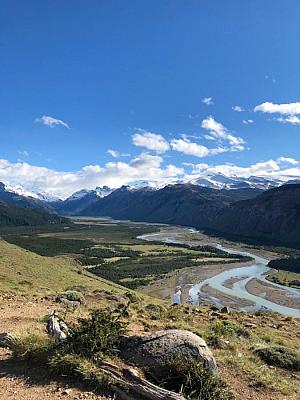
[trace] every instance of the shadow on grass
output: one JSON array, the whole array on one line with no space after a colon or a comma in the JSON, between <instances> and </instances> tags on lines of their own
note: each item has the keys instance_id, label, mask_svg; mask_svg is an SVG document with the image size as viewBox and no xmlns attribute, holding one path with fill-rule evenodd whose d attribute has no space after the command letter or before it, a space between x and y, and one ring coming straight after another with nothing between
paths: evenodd
<instances>
[{"instance_id":1,"label":"shadow on grass","mask_svg":"<svg viewBox=\"0 0 300 400\"><path fill-rule=\"evenodd\" d=\"M96 395L103 396L108 399L112 399L113 397L112 393L88 384L79 381L78 379L66 376L55 375L44 365L31 364L25 361L20 361L6 355L0 358L0 379L5 378L21 378L29 387L50 385L62 388L66 387L76 389L83 392L92 392Z\"/></svg>"}]
</instances>

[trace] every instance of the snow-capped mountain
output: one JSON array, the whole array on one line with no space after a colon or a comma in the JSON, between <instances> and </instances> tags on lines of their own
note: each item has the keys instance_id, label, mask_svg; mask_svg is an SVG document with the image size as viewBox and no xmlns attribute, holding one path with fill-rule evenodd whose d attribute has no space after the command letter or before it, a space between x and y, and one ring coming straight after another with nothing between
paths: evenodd
<instances>
[{"instance_id":1,"label":"snow-capped mountain","mask_svg":"<svg viewBox=\"0 0 300 400\"><path fill-rule=\"evenodd\" d=\"M59 196L50 194L49 193L31 190L26 190L23 186L19 185L13 186L7 184L3 184L5 188L6 191L12 193L22 196L27 197L32 197L32 198L47 202L52 202L61 200Z\"/></svg>"},{"instance_id":2,"label":"snow-capped mountain","mask_svg":"<svg viewBox=\"0 0 300 400\"><path fill-rule=\"evenodd\" d=\"M228 176L221 174L217 174L209 176L202 177L189 181L194 184L215 189L234 189L251 188L255 188L265 190L275 187L277 187L285 183L289 183L278 179L268 178L256 176L251 176L247 178L240 177L234 176Z\"/></svg>"},{"instance_id":3,"label":"snow-capped mountain","mask_svg":"<svg viewBox=\"0 0 300 400\"><path fill-rule=\"evenodd\" d=\"M131 182L126 185L128 187L133 189L148 188L154 189L154 190L162 188L171 183L168 180L167 182L161 181L151 181L143 180L139 180L137 181ZM176 184L180 182L177 180L173 183Z\"/></svg>"},{"instance_id":4,"label":"snow-capped mountain","mask_svg":"<svg viewBox=\"0 0 300 400\"><path fill-rule=\"evenodd\" d=\"M78 191L74 193L65 200L66 201L73 201L81 199L86 196L94 194L95 195L98 197L102 198L107 196L113 192L115 190L113 189L112 189L107 186L102 186L104 187L97 187L93 190L83 189Z\"/></svg>"},{"instance_id":5,"label":"snow-capped mountain","mask_svg":"<svg viewBox=\"0 0 300 400\"><path fill-rule=\"evenodd\" d=\"M287 183L293 184L300 183L300 179L291 176L284 179L256 176L245 177L231 176L227 176L220 173L212 175L205 175L187 179L175 179L163 181L157 180L140 180L132 182L125 186L133 189L149 188L153 190L158 190L170 185L191 183L192 184L219 190L224 189L236 189L253 188L266 190L280 186ZM109 188L108 186L98 187L94 189L82 189L73 193L72 195L66 198L55 194L40 191L33 187L25 189L22 185L9 185L5 183L4 186L6 191L17 195L42 201L51 205L57 208L56 203L67 203L77 201L90 201L105 197L111 194L115 189Z\"/></svg>"},{"instance_id":6,"label":"snow-capped mountain","mask_svg":"<svg viewBox=\"0 0 300 400\"><path fill-rule=\"evenodd\" d=\"M38 196L32 196L32 193L24 190L21 186L17 187L13 187L3 183L4 182L0 182L0 202L11 206L15 206L25 208L42 208L53 211L51 205L46 202L39 199Z\"/></svg>"}]
</instances>

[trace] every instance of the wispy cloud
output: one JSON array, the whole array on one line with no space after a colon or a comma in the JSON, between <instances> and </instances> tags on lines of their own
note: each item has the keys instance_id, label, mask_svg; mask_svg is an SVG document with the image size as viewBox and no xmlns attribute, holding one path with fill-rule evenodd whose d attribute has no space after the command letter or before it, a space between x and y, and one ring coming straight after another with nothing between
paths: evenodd
<instances>
[{"instance_id":1,"label":"wispy cloud","mask_svg":"<svg viewBox=\"0 0 300 400\"><path fill-rule=\"evenodd\" d=\"M34 122L43 124L44 125L48 126L51 128L55 127L56 126L62 126L69 129L69 125L65 122L59 119L49 116L43 115L42 117L36 118Z\"/></svg>"},{"instance_id":2,"label":"wispy cloud","mask_svg":"<svg viewBox=\"0 0 300 400\"><path fill-rule=\"evenodd\" d=\"M245 119L241 122L246 125L252 124L255 122L251 119Z\"/></svg>"},{"instance_id":3,"label":"wispy cloud","mask_svg":"<svg viewBox=\"0 0 300 400\"><path fill-rule=\"evenodd\" d=\"M166 152L170 148L169 144L164 137L159 134L154 133L141 129L135 129L140 133L135 133L132 137L132 141L135 146L147 148L148 150L152 150L157 152L158 153L162 153Z\"/></svg>"},{"instance_id":4,"label":"wispy cloud","mask_svg":"<svg viewBox=\"0 0 300 400\"><path fill-rule=\"evenodd\" d=\"M296 159L289 157L279 157L277 160L277 162L281 163L285 163L293 165L297 165L299 163Z\"/></svg>"},{"instance_id":5,"label":"wispy cloud","mask_svg":"<svg viewBox=\"0 0 300 400\"><path fill-rule=\"evenodd\" d=\"M232 109L236 112L243 112L246 110L242 107L237 105L235 106L233 106Z\"/></svg>"},{"instance_id":6,"label":"wispy cloud","mask_svg":"<svg viewBox=\"0 0 300 400\"><path fill-rule=\"evenodd\" d=\"M116 158L118 158L120 155L118 151L112 149L108 149L110 150L107 150L107 153L113 157Z\"/></svg>"},{"instance_id":7,"label":"wispy cloud","mask_svg":"<svg viewBox=\"0 0 300 400\"><path fill-rule=\"evenodd\" d=\"M29 156L29 152L26 150L22 150L18 151L18 153L21 157L25 158Z\"/></svg>"},{"instance_id":8,"label":"wispy cloud","mask_svg":"<svg viewBox=\"0 0 300 400\"><path fill-rule=\"evenodd\" d=\"M268 76L270 75L265 75L265 79L268 80L269 80L273 83L275 84L276 83L276 79L273 77Z\"/></svg>"},{"instance_id":9,"label":"wispy cloud","mask_svg":"<svg viewBox=\"0 0 300 400\"><path fill-rule=\"evenodd\" d=\"M300 118L295 115L291 115L287 117L283 117L275 118L276 121L283 123L289 123L293 125L297 125L300 124Z\"/></svg>"},{"instance_id":10,"label":"wispy cloud","mask_svg":"<svg viewBox=\"0 0 300 400\"><path fill-rule=\"evenodd\" d=\"M214 104L213 99L212 97L205 97L201 100L202 102L203 103L207 105L212 105Z\"/></svg>"},{"instance_id":11,"label":"wispy cloud","mask_svg":"<svg viewBox=\"0 0 300 400\"><path fill-rule=\"evenodd\" d=\"M212 140L217 140L221 142L227 142L230 146L230 151L240 151L244 150L245 140L240 137L234 135L225 128L222 124L218 122L211 116L210 116L203 120L201 125L203 129L207 130L209 132L209 136L206 136L206 138L210 138Z\"/></svg>"}]
</instances>

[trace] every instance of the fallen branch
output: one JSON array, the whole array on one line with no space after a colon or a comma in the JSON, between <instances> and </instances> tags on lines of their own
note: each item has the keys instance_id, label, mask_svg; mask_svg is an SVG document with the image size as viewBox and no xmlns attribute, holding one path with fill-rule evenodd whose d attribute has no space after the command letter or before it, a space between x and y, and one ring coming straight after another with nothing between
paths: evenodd
<instances>
[{"instance_id":1,"label":"fallen branch","mask_svg":"<svg viewBox=\"0 0 300 400\"><path fill-rule=\"evenodd\" d=\"M110 363L104 362L99 368L104 374L108 373L110 377L113 377L115 383L112 385L112 389L117 393L122 400L137 400L141 399L156 400L185 400L185 398L179 394L160 387L139 376L137 371L131 368L122 368Z\"/></svg>"}]
</instances>

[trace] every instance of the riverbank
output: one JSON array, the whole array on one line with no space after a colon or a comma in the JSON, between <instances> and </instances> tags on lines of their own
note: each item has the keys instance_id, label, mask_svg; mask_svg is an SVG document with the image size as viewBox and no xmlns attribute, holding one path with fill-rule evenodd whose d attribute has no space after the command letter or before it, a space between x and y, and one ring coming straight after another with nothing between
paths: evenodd
<instances>
[{"instance_id":1,"label":"riverbank","mask_svg":"<svg viewBox=\"0 0 300 400\"><path fill-rule=\"evenodd\" d=\"M276 258L278 254L257 248L252 249L251 246L240 243L232 243L226 240L219 241L193 229L177 227L162 230L158 233L142 235L138 238L150 241L159 241L169 243L186 244L190 246L199 246L210 245L234 255L252 256L253 261L244 265L223 265L184 269L166 277L153 285L149 285L144 291L148 294L182 303L203 304L202 302L214 303L219 306L228 306L238 310L252 310L267 309L287 315L300 318L300 290L285 287L279 288L279 285L266 283L265 276L270 269L268 265L269 260Z\"/></svg>"}]
</instances>

